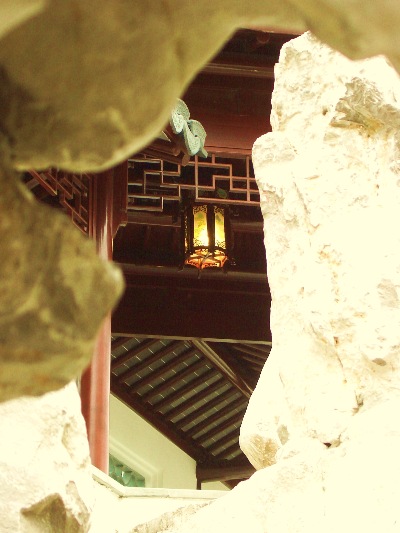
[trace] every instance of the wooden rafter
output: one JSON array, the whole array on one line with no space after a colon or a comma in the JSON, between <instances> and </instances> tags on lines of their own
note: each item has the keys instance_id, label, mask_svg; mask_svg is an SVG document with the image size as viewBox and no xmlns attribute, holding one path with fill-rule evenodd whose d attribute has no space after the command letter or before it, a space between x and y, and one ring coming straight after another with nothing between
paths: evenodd
<instances>
[{"instance_id":1,"label":"wooden rafter","mask_svg":"<svg viewBox=\"0 0 400 533\"><path fill-rule=\"evenodd\" d=\"M204 367L204 362L201 358L198 361L188 366L183 371L177 372L172 376L146 393L141 396L144 401L148 401L152 398L160 394L173 387L180 381Z\"/></svg>"},{"instance_id":2,"label":"wooden rafter","mask_svg":"<svg viewBox=\"0 0 400 533\"><path fill-rule=\"evenodd\" d=\"M209 379L216 375L214 368L207 371L180 388L178 390L159 401L154 404L155 409L160 410L169 405L173 403L178 399L186 395L191 392L193 392L195 388L204 383Z\"/></svg>"},{"instance_id":3,"label":"wooden rafter","mask_svg":"<svg viewBox=\"0 0 400 533\"><path fill-rule=\"evenodd\" d=\"M219 452L213 455L218 459L221 458L226 458L233 453L238 452L238 440L234 440L236 441L228 448L223 449Z\"/></svg>"},{"instance_id":4,"label":"wooden rafter","mask_svg":"<svg viewBox=\"0 0 400 533\"><path fill-rule=\"evenodd\" d=\"M201 340L193 340L193 343L210 361L245 397L250 398L251 395L254 389L254 385L250 383L241 366L238 362L228 357L216 346Z\"/></svg>"},{"instance_id":5,"label":"wooden rafter","mask_svg":"<svg viewBox=\"0 0 400 533\"><path fill-rule=\"evenodd\" d=\"M235 438L235 442L238 439L240 428L234 428L228 433L217 440L212 444L208 446L206 446L207 450L208 451L212 453L217 450L232 442ZM227 451L224 448L223 452Z\"/></svg>"},{"instance_id":6,"label":"wooden rafter","mask_svg":"<svg viewBox=\"0 0 400 533\"><path fill-rule=\"evenodd\" d=\"M240 422L243 416L243 413L235 413L227 419L223 421L223 423L217 425L212 429L195 440L201 443L206 441L221 433L225 432L225 430L231 427L231 426Z\"/></svg>"},{"instance_id":7,"label":"wooden rafter","mask_svg":"<svg viewBox=\"0 0 400 533\"><path fill-rule=\"evenodd\" d=\"M189 415L180 421L176 423L177 427L181 428L186 426L190 424L196 420L196 419L200 418L206 413L217 407L220 404L229 399L237 394L237 390L231 388L226 391L215 398L205 403L200 407L196 409Z\"/></svg>"},{"instance_id":8,"label":"wooden rafter","mask_svg":"<svg viewBox=\"0 0 400 533\"><path fill-rule=\"evenodd\" d=\"M170 420L179 415L194 405L194 404L199 402L219 389L225 386L225 379L221 376L211 385L207 387L195 396L195 398L190 398L182 402L177 406L166 412L165 415L168 420Z\"/></svg>"},{"instance_id":9,"label":"wooden rafter","mask_svg":"<svg viewBox=\"0 0 400 533\"><path fill-rule=\"evenodd\" d=\"M111 348L111 352L114 352L112 351L116 350L128 342L131 339L128 337L118 337L112 341Z\"/></svg>"},{"instance_id":10,"label":"wooden rafter","mask_svg":"<svg viewBox=\"0 0 400 533\"><path fill-rule=\"evenodd\" d=\"M236 409L244 409L248 402L242 397L240 397L223 408L218 410L212 415L208 417L185 433L189 436L193 437L225 416Z\"/></svg>"},{"instance_id":11,"label":"wooden rafter","mask_svg":"<svg viewBox=\"0 0 400 533\"><path fill-rule=\"evenodd\" d=\"M173 359L167 363L163 364L157 371L153 371L149 373L146 377L139 379L135 384L130 387L132 391L136 392L141 388L151 383L158 378L163 375L164 375L172 369L179 363L187 361L192 358L196 351L195 349L189 349L179 356L177 356Z\"/></svg>"},{"instance_id":12,"label":"wooden rafter","mask_svg":"<svg viewBox=\"0 0 400 533\"><path fill-rule=\"evenodd\" d=\"M132 359L137 355L146 349L150 348L158 343L160 341L157 339L149 339L129 350L124 354L115 359L111 363L111 371L114 371Z\"/></svg>"},{"instance_id":13,"label":"wooden rafter","mask_svg":"<svg viewBox=\"0 0 400 533\"><path fill-rule=\"evenodd\" d=\"M132 368L127 369L126 371L118 376L118 381L122 383L130 379L149 366L153 363L159 360L181 345L183 341L174 341L163 349L154 353L150 356L139 363ZM142 343L143 348L137 352L139 353L145 349L144 343ZM159 342L159 339L152 339L155 343ZM148 344L147 348L150 346Z\"/></svg>"}]
</instances>

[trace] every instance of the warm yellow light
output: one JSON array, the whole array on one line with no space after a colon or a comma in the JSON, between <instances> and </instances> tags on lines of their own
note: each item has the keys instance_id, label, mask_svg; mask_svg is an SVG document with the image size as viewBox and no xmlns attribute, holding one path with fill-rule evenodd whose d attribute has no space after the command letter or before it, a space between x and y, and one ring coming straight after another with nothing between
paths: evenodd
<instances>
[{"instance_id":1,"label":"warm yellow light","mask_svg":"<svg viewBox=\"0 0 400 533\"><path fill-rule=\"evenodd\" d=\"M209 244L209 240L207 228L207 221L206 210L199 210L194 211L194 243L195 247L203 247L208 248Z\"/></svg>"},{"instance_id":2,"label":"warm yellow light","mask_svg":"<svg viewBox=\"0 0 400 533\"><path fill-rule=\"evenodd\" d=\"M218 247L225 248L225 241L224 220L224 214L222 210L217 210L216 208L215 213L215 245Z\"/></svg>"},{"instance_id":3,"label":"warm yellow light","mask_svg":"<svg viewBox=\"0 0 400 533\"><path fill-rule=\"evenodd\" d=\"M184 264L194 266L200 270L211 267L218 268L222 268L227 260L224 220L224 209L216 206L197 205L193 207L193 225L191 225L193 233L192 243L189 243L190 238L186 237L186 246L189 251L190 255L186 257ZM207 219L213 225L208 229ZM210 242L210 234L213 238L213 243Z\"/></svg>"}]
</instances>

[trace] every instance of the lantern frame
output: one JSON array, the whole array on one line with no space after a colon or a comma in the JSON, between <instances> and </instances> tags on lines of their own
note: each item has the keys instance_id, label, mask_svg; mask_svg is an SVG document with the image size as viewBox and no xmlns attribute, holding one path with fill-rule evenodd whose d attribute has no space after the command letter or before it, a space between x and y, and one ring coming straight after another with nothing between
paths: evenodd
<instances>
[{"instance_id":1,"label":"lantern frame","mask_svg":"<svg viewBox=\"0 0 400 533\"><path fill-rule=\"evenodd\" d=\"M208 268L222 268L227 265L228 261L227 244L228 212L227 208L212 204L199 204L191 203L184 211L184 236L185 256L184 265L195 267L200 270ZM204 237L204 227L199 227L205 223L206 227L206 240ZM204 217L198 215L204 214ZM220 238L222 233L223 239Z\"/></svg>"}]
</instances>

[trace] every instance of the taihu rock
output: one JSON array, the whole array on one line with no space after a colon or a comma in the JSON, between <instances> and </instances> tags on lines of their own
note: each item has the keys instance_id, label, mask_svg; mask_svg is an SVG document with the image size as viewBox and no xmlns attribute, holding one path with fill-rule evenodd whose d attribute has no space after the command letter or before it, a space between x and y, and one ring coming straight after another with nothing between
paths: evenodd
<instances>
[{"instance_id":1,"label":"taihu rock","mask_svg":"<svg viewBox=\"0 0 400 533\"><path fill-rule=\"evenodd\" d=\"M79 232L65 215L37 202L19 183L13 174L2 169L0 173L0 280L0 401L26 395L37 395L62 387L78 376L89 363L93 353L95 338L101 322L121 293L123 284L122 275L115 266L100 259L97 255L94 243Z\"/></svg>"},{"instance_id":2,"label":"taihu rock","mask_svg":"<svg viewBox=\"0 0 400 533\"><path fill-rule=\"evenodd\" d=\"M400 69L399 40L400 11L396 1L358 0L354 2L326 0L321 6L321 0L255 0L245 3L241 0L229 0L186 2L153 0L109 2L100 11L94 0L77 3L70 0L41 3L37 0L23 1L25 18L7 17L6 4L0 14L5 22L0 47L0 120L3 145L8 148L14 167L20 170L53 166L74 171L90 171L108 168L133 154L155 137L165 124L177 97L181 95L196 72L212 57L236 28L256 26L298 32L310 28L323 40L354 58L383 53ZM28 19L29 9L35 15Z\"/></svg>"},{"instance_id":3,"label":"taihu rock","mask_svg":"<svg viewBox=\"0 0 400 533\"><path fill-rule=\"evenodd\" d=\"M76 385L73 383L57 391L46 394L38 398L22 398L0 403L0 423L1 445L0 470L0 528L1 532L26 533L53 532L83 533L89 530L91 510L94 504L93 484L85 424L80 411L80 400Z\"/></svg>"},{"instance_id":4,"label":"taihu rock","mask_svg":"<svg viewBox=\"0 0 400 533\"><path fill-rule=\"evenodd\" d=\"M243 450L259 471L219 500L190 517L164 529L170 533L211 533L247 530L257 533L295 533L351 531L398 533L400 529L398 477L400 473L400 427L397 414L400 407L400 330L400 210L400 173L399 158L400 78L383 57L354 63L307 34L284 45L276 72L272 114L273 132L260 138L254 145L253 158L262 200L269 279L272 297L271 323L273 347L245 416L240 439Z\"/></svg>"}]
</instances>

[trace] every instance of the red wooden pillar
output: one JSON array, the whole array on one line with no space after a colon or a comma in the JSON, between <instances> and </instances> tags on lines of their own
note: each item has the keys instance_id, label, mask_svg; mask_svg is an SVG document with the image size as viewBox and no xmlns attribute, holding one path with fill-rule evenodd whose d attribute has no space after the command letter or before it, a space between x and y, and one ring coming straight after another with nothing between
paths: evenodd
<instances>
[{"instance_id":1,"label":"red wooden pillar","mask_svg":"<svg viewBox=\"0 0 400 533\"><path fill-rule=\"evenodd\" d=\"M92 464L104 472L108 474L109 438L109 404L110 382L111 346L111 312L102 323L98 336L93 357L91 364L81 377L81 394L82 412L86 423ZM92 220L91 237L95 239L97 249L99 256L106 260L111 260L113 239L119 226L127 223L127 203L128 165L127 161L116 167L92 177L91 202Z\"/></svg>"}]
</instances>

